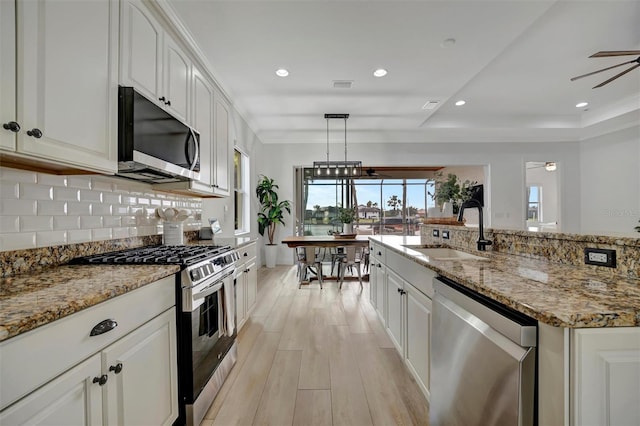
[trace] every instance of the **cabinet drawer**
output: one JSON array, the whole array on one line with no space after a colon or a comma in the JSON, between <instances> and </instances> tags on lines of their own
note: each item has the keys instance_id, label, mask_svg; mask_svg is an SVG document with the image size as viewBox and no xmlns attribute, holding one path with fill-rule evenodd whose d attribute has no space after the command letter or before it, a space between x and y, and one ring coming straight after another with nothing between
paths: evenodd
<instances>
[{"instance_id":1,"label":"cabinet drawer","mask_svg":"<svg viewBox=\"0 0 640 426\"><path fill-rule=\"evenodd\" d=\"M432 280L438 275L434 272L426 267L390 250L387 254L386 263L387 266L402 277L406 281L410 283L429 298L433 298L433 287Z\"/></svg>"},{"instance_id":2,"label":"cabinet drawer","mask_svg":"<svg viewBox=\"0 0 640 426\"><path fill-rule=\"evenodd\" d=\"M257 243L253 242L242 246L238 249L238 253L240 257L239 263L243 263L255 257L256 257L256 244Z\"/></svg>"},{"instance_id":3,"label":"cabinet drawer","mask_svg":"<svg viewBox=\"0 0 640 426\"><path fill-rule=\"evenodd\" d=\"M8 340L0 345L0 410L72 367L171 307L175 305L175 278L173 275L130 292ZM89 336L93 327L105 319L111 319L117 321L117 326L104 334Z\"/></svg>"},{"instance_id":4,"label":"cabinet drawer","mask_svg":"<svg viewBox=\"0 0 640 426\"><path fill-rule=\"evenodd\" d=\"M370 242L369 248L370 250L370 258L375 260L375 261L379 263L386 264L386 249L384 246Z\"/></svg>"}]
</instances>

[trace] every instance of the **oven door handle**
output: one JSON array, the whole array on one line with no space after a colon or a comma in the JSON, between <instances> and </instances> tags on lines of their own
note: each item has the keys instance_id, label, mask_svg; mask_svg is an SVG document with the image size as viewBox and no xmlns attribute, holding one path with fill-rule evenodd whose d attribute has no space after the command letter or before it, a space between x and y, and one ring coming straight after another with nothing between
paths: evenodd
<instances>
[{"instance_id":1,"label":"oven door handle","mask_svg":"<svg viewBox=\"0 0 640 426\"><path fill-rule=\"evenodd\" d=\"M233 274L233 272L228 273L212 284L206 287L199 292L193 295L193 300L196 300L204 298L218 291L223 287L225 279Z\"/></svg>"}]
</instances>

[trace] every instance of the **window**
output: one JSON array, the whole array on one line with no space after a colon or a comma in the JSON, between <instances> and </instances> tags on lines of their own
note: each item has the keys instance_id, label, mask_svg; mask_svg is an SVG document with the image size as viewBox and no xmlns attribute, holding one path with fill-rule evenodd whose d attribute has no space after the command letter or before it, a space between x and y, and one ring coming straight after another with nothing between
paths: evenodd
<instances>
[{"instance_id":1,"label":"window","mask_svg":"<svg viewBox=\"0 0 640 426\"><path fill-rule=\"evenodd\" d=\"M527 221L538 222L542 222L542 211L541 198L542 186L528 186L527 189L528 198L527 213Z\"/></svg>"},{"instance_id":2,"label":"window","mask_svg":"<svg viewBox=\"0 0 640 426\"><path fill-rule=\"evenodd\" d=\"M433 206L433 201L428 193L433 191L433 180L429 178L370 178L366 177L359 179L313 179L312 169L303 168L297 174L299 180L297 196L299 209L297 213L298 233L306 235L324 235L341 230L342 225L337 218L338 209L343 206L357 206L358 213L355 226L362 231L377 234L419 235L419 225L424 219L427 208Z\"/></svg>"},{"instance_id":3,"label":"window","mask_svg":"<svg viewBox=\"0 0 640 426\"><path fill-rule=\"evenodd\" d=\"M250 206L249 195L249 157L236 148L234 151L234 212L235 234L247 233L250 231L249 224L249 210Z\"/></svg>"}]
</instances>

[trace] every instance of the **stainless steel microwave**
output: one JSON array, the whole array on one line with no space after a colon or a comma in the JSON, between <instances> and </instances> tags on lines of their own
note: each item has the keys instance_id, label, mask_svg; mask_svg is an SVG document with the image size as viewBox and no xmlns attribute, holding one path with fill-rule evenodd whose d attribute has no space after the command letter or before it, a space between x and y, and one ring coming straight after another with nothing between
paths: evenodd
<instances>
[{"instance_id":1,"label":"stainless steel microwave","mask_svg":"<svg viewBox=\"0 0 640 426\"><path fill-rule=\"evenodd\" d=\"M199 134L192 128L182 122L132 88L119 86L118 124L118 176L151 183L166 183L193 180L199 180L200 176Z\"/></svg>"}]
</instances>

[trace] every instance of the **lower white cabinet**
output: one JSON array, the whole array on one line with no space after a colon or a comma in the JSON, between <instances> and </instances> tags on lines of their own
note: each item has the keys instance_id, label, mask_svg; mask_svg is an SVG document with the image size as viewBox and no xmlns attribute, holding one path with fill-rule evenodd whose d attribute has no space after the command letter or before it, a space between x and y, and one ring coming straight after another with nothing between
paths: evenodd
<instances>
[{"instance_id":1,"label":"lower white cabinet","mask_svg":"<svg viewBox=\"0 0 640 426\"><path fill-rule=\"evenodd\" d=\"M134 425L150 424L157 425L171 425L178 415L177 374L176 313L174 307L102 351L102 373L107 375L108 380L104 387L106 395L105 406L105 424Z\"/></svg>"},{"instance_id":2,"label":"lower white cabinet","mask_svg":"<svg viewBox=\"0 0 640 426\"><path fill-rule=\"evenodd\" d=\"M625 327L620 328L577 329L571 330L571 362L572 368L569 377L573 377L570 392L573 396L573 425L604 425L617 426L640 425L640 327Z\"/></svg>"},{"instance_id":3,"label":"lower white cabinet","mask_svg":"<svg viewBox=\"0 0 640 426\"><path fill-rule=\"evenodd\" d=\"M432 281L436 274L428 268L401 255L388 248L381 251L377 245L373 246L375 253L372 258L371 269L372 283L371 292L375 292L375 296L371 296L372 302L393 344L403 358L407 366L428 400L430 396L429 386L430 370L430 343L432 316L432 302L431 298L433 294ZM373 259L379 253L379 260Z\"/></svg>"},{"instance_id":4,"label":"lower white cabinet","mask_svg":"<svg viewBox=\"0 0 640 426\"><path fill-rule=\"evenodd\" d=\"M387 319L386 323L388 333L400 354L404 356L404 325L405 327L404 314L405 310L404 303L404 284L402 278L391 270L387 270L387 278L386 280L387 294L386 300L387 304Z\"/></svg>"},{"instance_id":5,"label":"lower white cabinet","mask_svg":"<svg viewBox=\"0 0 640 426\"><path fill-rule=\"evenodd\" d=\"M171 276L11 339L0 344L1 380L2 387L0 421L1 425L95 425L108 424L131 425L151 424L156 425L171 425L178 416L175 289L174 278ZM102 333L91 335L98 324L105 324L109 321Z\"/></svg>"},{"instance_id":6,"label":"lower white cabinet","mask_svg":"<svg viewBox=\"0 0 640 426\"><path fill-rule=\"evenodd\" d=\"M432 322L432 300L421 292L408 283L404 288L406 292L405 296L406 310L406 363L424 394L429 398L430 353L430 341Z\"/></svg>"},{"instance_id":7,"label":"lower white cabinet","mask_svg":"<svg viewBox=\"0 0 640 426\"><path fill-rule=\"evenodd\" d=\"M236 266L235 280L236 298L236 313L237 329L240 330L245 323L255 306L257 298L257 274L256 251L256 242L251 242L243 246L238 250L240 258Z\"/></svg>"},{"instance_id":8,"label":"lower white cabinet","mask_svg":"<svg viewBox=\"0 0 640 426\"><path fill-rule=\"evenodd\" d=\"M103 406L102 389L98 383L93 383L93 379L101 376L101 362L100 355L96 354L68 371L61 376L16 403L0 413L0 425L103 425Z\"/></svg>"}]
</instances>

